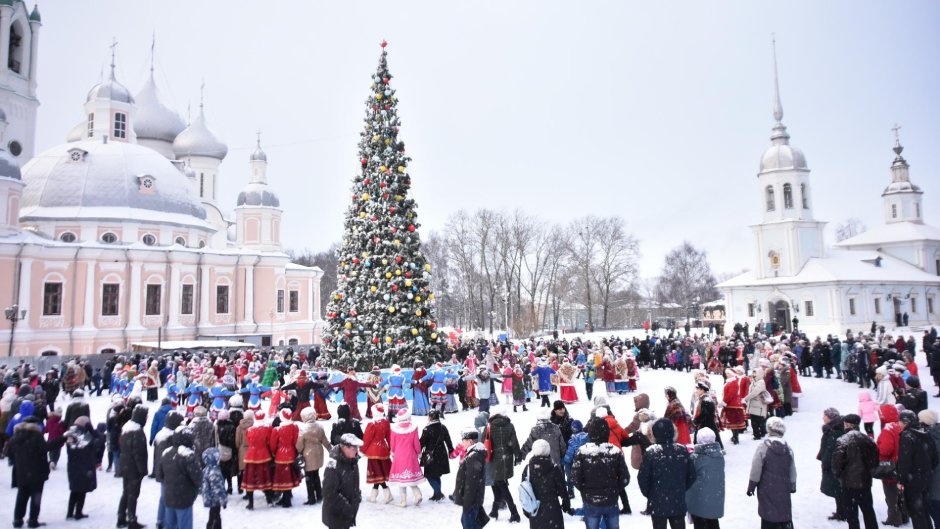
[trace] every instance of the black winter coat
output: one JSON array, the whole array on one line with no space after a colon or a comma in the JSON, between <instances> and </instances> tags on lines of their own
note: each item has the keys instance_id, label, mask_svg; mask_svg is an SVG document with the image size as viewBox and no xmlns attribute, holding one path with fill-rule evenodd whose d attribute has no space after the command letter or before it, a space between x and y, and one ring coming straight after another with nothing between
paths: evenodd
<instances>
[{"instance_id":1,"label":"black winter coat","mask_svg":"<svg viewBox=\"0 0 940 529\"><path fill-rule=\"evenodd\" d=\"M13 463L13 473L14 477L12 486L37 486L43 484L49 477L48 451L52 448L65 442L64 436L50 443L46 441L38 422L21 422L15 426L12 436L7 446L8 454Z\"/></svg>"},{"instance_id":2,"label":"black winter coat","mask_svg":"<svg viewBox=\"0 0 940 529\"><path fill-rule=\"evenodd\" d=\"M839 438L845 433L842 418L836 418L827 424L823 425L823 434L821 438L819 451L816 458L821 462L822 472L822 477L820 489L823 494L830 497L838 498L840 491L839 481L833 473L832 458Z\"/></svg>"},{"instance_id":3,"label":"black winter coat","mask_svg":"<svg viewBox=\"0 0 940 529\"><path fill-rule=\"evenodd\" d=\"M89 426L74 425L68 432L67 453L67 472L70 492L85 493L94 491L97 487L96 473L97 461L96 450L99 442L98 433Z\"/></svg>"},{"instance_id":4,"label":"black winter coat","mask_svg":"<svg viewBox=\"0 0 940 529\"><path fill-rule=\"evenodd\" d=\"M122 428L119 441L120 451L119 463L121 474L124 478L142 479L148 475L148 443L140 422L146 423L147 409L141 406L133 412L134 420L127 421ZM139 420L142 414L143 419Z\"/></svg>"},{"instance_id":5,"label":"black winter coat","mask_svg":"<svg viewBox=\"0 0 940 529\"><path fill-rule=\"evenodd\" d=\"M322 519L323 524L329 528L344 528L356 525L356 517L361 500L361 493L359 486L358 456L353 459L348 459L342 453L341 445L336 445L330 452L330 458L325 467L322 486L323 496Z\"/></svg>"},{"instance_id":6,"label":"black winter coat","mask_svg":"<svg viewBox=\"0 0 940 529\"><path fill-rule=\"evenodd\" d=\"M570 507L565 480L560 466L553 463L550 457L544 456L533 456L523 473L523 480L527 474L536 497L540 503L536 516L530 518L530 528L547 529L564 529L563 510L567 511Z\"/></svg>"},{"instance_id":7,"label":"black winter coat","mask_svg":"<svg viewBox=\"0 0 940 529\"><path fill-rule=\"evenodd\" d=\"M879 465L879 453L876 443L865 434L857 430L851 430L838 439L832 455L831 468L832 475L838 479L842 487L848 489L870 489L872 485L871 471Z\"/></svg>"},{"instance_id":8,"label":"black winter coat","mask_svg":"<svg viewBox=\"0 0 940 529\"><path fill-rule=\"evenodd\" d=\"M594 443L587 443L579 449L575 456L572 467L571 476L572 483L581 493L583 504L597 506L609 506L617 504L619 490L629 485L630 477L625 461L622 450L609 443L603 443L599 445Z\"/></svg>"},{"instance_id":9,"label":"black winter coat","mask_svg":"<svg viewBox=\"0 0 940 529\"><path fill-rule=\"evenodd\" d=\"M465 457L458 469L456 477L453 499L456 504L466 508L483 505L485 489L484 472L486 460L486 449L482 443L476 443L469 448Z\"/></svg>"},{"instance_id":10,"label":"black winter coat","mask_svg":"<svg viewBox=\"0 0 940 529\"><path fill-rule=\"evenodd\" d=\"M551 422L559 427L566 445L570 442L573 432L572 426L573 420L567 410L563 416L557 416L553 411L550 418Z\"/></svg>"},{"instance_id":11,"label":"black winter coat","mask_svg":"<svg viewBox=\"0 0 940 529\"><path fill-rule=\"evenodd\" d=\"M423 430L420 438L421 452L421 461L427 463L423 466L425 476L438 477L450 473L449 454L454 449L448 430L440 421L429 423Z\"/></svg>"},{"instance_id":12,"label":"black winter coat","mask_svg":"<svg viewBox=\"0 0 940 529\"><path fill-rule=\"evenodd\" d=\"M909 426L900 435L897 466L898 482L908 488L918 490L924 490L930 487L932 473L938 464L938 457L935 443L932 437L925 432Z\"/></svg>"},{"instance_id":13,"label":"black winter coat","mask_svg":"<svg viewBox=\"0 0 940 529\"><path fill-rule=\"evenodd\" d=\"M685 447L670 441L664 443L652 445L644 453L637 479L642 493L649 501L649 511L652 516L665 517L683 516L686 512L686 490L690 488L695 481L697 476L693 461Z\"/></svg>"},{"instance_id":14,"label":"black winter coat","mask_svg":"<svg viewBox=\"0 0 940 529\"><path fill-rule=\"evenodd\" d=\"M164 500L166 507L176 509L185 509L190 507L194 504L199 492L202 481L202 472L192 445L192 437L187 438L185 432L176 432L177 446L169 449L164 453L160 461L160 474L162 478Z\"/></svg>"},{"instance_id":15,"label":"black winter coat","mask_svg":"<svg viewBox=\"0 0 940 529\"><path fill-rule=\"evenodd\" d=\"M706 395L699 400L696 410L696 414L693 419L693 423L696 429L695 439L697 442L697 432L704 428L709 428L717 435L721 432L717 423L716 416L716 410L714 401Z\"/></svg>"},{"instance_id":16,"label":"black winter coat","mask_svg":"<svg viewBox=\"0 0 940 529\"><path fill-rule=\"evenodd\" d=\"M82 416L90 417L90 407L88 403L80 400L73 400L66 408L65 414L63 422L66 429L71 427L74 423L75 419Z\"/></svg>"},{"instance_id":17,"label":"black winter coat","mask_svg":"<svg viewBox=\"0 0 940 529\"><path fill-rule=\"evenodd\" d=\"M908 388L903 396L899 400L900 403L905 406L905 409L913 411L916 414L928 408L927 392L920 388Z\"/></svg>"},{"instance_id":18,"label":"black winter coat","mask_svg":"<svg viewBox=\"0 0 940 529\"><path fill-rule=\"evenodd\" d=\"M339 419L332 427L330 434L330 443L335 446L340 444L341 436L347 433L351 433L361 440L364 435L359 420L351 419Z\"/></svg>"},{"instance_id":19,"label":"black winter coat","mask_svg":"<svg viewBox=\"0 0 940 529\"><path fill-rule=\"evenodd\" d=\"M495 415L489 418L489 434L491 441L491 454L490 465L494 481L505 481L513 477L515 464L523 458L515 429L508 417L501 415Z\"/></svg>"}]
</instances>

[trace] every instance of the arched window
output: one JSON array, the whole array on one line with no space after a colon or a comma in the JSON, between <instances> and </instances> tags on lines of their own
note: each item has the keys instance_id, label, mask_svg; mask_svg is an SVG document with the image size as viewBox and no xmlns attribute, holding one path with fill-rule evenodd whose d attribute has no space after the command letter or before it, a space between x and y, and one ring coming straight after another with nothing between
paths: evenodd
<instances>
[{"instance_id":1,"label":"arched window","mask_svg":"<svg viewBox=\"0 0 940 529\"><path fill-rule=\"evenodd\" d=\"M766 211L775 211L775 194L772 186L768 185L766 188Z\"/></svg>"},{"instance_id":2,"label":"arched window","mask_svg":"<svg viewBox=\"0 0 940 529\"><path fill-rule=\"evenodd\" d=\"M800 184L800 189L802 205L802 209L809 209L808 196L805 184Z\"/></svg>"},{"instance_id":3,"label":"arched window","mask_svg":"<svg viewBox=\"0 0 940 529\"><path fill-rule=\"evenodd\" d=\"M115 243L117 240L117 236L113 233L109 232L105 232L101 237L101 241L105 243L110 244Z\"/></svg>"},{"instance_id":4,"label":"arched window","mask_svg":"<svg viewBox=\"0 0 940 529\"><path fill-rule=\"evenodd\" d=\"M783 186L784 205L785 209L793 209L793 201L792 186L788 183Z\"/></svg>"},{"instance_id":5,"label":"arched window","mask_svg":"<svg viewBox=\"0 0 940 529\"><path fill-rule=\"evenodd\" d=\"M75 242L77 238L75 234L71 232L65 232L60 235L59 239L63 242L70 243Z\"/></svg>"},{"instance_id":6,"label":"arched window","mask_svg":"<svg viewBox=\"0 0 940 529\"><path fill-rule=\"evenodd\" d=\"M10 30L10 35L8 45L8 63L7 67L14 72L18 74L23 74L23 66L25 49L27 44L24 40L25 33L22 22L18 20L11 25Z\"/></svg>"},{"instance_id":7,"label":"arched window","mask_svg":"<svg viewBox=\"0 0 940 529\"><path fill-rule=\"evenodd\" d=\"M186 246L186 242L184 238L182 237L178 237L174 240L177 245L185 247Z\"/></svg>"}]
</instances>

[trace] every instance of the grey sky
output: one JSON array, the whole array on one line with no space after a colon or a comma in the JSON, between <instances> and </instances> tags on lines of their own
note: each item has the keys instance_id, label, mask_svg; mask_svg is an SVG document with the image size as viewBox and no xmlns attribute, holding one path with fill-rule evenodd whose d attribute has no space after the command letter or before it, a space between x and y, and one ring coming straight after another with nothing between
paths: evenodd
<instances>
[{"instance_id":1,"label":"grey sky","mask_svg":"<svg viewBox=\"0 0 940 529\"><path fill-rule=\"evenodd\" d=\"M927 205L940 199L940 7L935 1L887 2L849 1L815 2L349 2L113 1L77 2L58 0L42 2L37 152L62 142L69 129L81 119L84 97L108 63L111 37L118 39L118 78L136 92L148 74L151 34L156 31L158 82L165 100L185 118L188 101L197 109L200 83L205 78L207 120L231 147L220 176L220 206L230 210L248 177L247 156L260 127L269 161L269 179L286 211L282 235L287 247L320 250L341 237L343 213L349 202L351 179L358 169L357 144L366 96L382 38L389 40L389 62L400 101L402 137L413 160L411 172L423 232L441 227L456 208L520 208L561 224L581 214L622 215L641 242L643 276L658 274L665 253L686 238L708 251L716 273L752 267L753 249L748 225L758 221L760 198L755 175L773 125L771 33L776 32L783 106L792 144L804 150L810 167L816 217L830 222L827 241L833 242L833 225L855 215L870 227L883 222L880 193L889 181L894 122L898 122L913 181L927 192ZM927 223L940 224L940 209L925 206Z\"/></svg>"}]
</instances>

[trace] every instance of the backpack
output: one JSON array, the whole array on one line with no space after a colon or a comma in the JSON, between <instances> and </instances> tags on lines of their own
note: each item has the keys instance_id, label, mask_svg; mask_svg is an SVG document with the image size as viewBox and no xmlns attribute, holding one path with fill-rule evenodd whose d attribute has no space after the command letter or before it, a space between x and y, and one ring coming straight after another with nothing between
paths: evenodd
<instances>
[{"instance_id":1,"label":"backpack","mask_svg":"<svg viewBox=\"0 0 940 529\"><path fill-rule=\"evenodd\" d=\"M518 492L519 502L526 517L531 518L537 515L540 506L540 502L536 497L534 490L528 478L528 464L523 471L522 479L518 488Z\"/></svg>"}]
</instances>

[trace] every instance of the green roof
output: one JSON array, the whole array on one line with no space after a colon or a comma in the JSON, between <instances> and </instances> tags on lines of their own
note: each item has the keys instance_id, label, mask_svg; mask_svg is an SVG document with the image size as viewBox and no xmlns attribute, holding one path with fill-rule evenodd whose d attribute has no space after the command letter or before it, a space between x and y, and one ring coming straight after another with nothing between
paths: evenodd
<instances>
[{"instance_id":1,"label":"green roof","mask_svg":"<svg viewBox=\"0 0 940 529\"><path fill-rule=\"evenodd\" d=\"M33 21L41 22L41 18L40 14L38 10L38 5L39 4L35 5L29 17L30 20Z\"/></svg>"}]
</instances>

